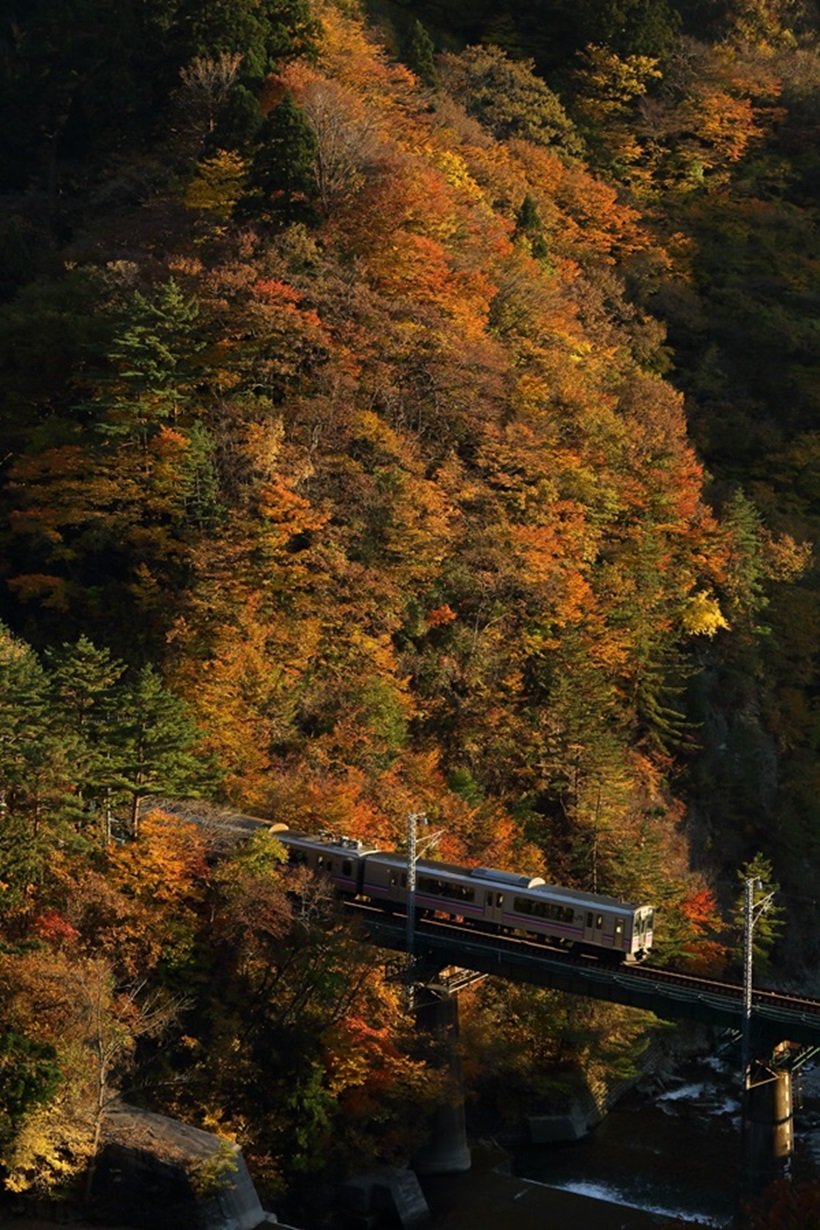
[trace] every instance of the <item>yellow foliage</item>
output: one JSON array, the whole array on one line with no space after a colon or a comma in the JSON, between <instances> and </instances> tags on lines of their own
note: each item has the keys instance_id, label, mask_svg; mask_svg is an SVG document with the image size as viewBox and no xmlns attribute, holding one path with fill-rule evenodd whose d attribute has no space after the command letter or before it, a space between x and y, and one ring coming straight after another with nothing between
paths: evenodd
<instances>
[{"instance_id":1,"label":"yellow foliage","mask_svg":"<svg viewBox=\"0 0 820 1230\"><path fill-rule=\"evenodd\" d=\"M719 629L728 629L730 625L721 612L717 599L704 590L699 590L686 601L682 614L682 621L685 631L691 635L702 635L713 637Z\"/></svg>"},{"instance_id":2,"label":"yellow foliage","mask_svg":"<svg viewBox=\"0 0 820 1230\"><path fill-rule=\"evenodd\" d=\"M92 1154L94 1145L94 1125L89 1106L71 1086L63 1085L55 1098L45 1105L37 1108L25 1118L13 1142L0 1161L6 1170L5 1185L12 1192L35 1192L53 1194L81 1174Z\"/></svg>"},{"instance_id":3,"label":"yellow foliage","mask_svg":"<svg viewBox=\"0 0 820 1230\"><path fill-rule=\"evenodd\" d=\"M184 203L189 208L212 214L222 221L229 221L236 204L243 192L246 172L244 160L234 151L218 150L214 156L198 164L197 173L187 186L184 196Z\"/></svg>"},{"instance_id":4,"label":"yellow foliage","mask_svg":"<svg viewBox=\"0 0 820 1230\"><path fill-rule=\"evenodd\" d=\"M469 171L463 157L454 151L444 149L437 152L434 156L434 160L443 173L449 184L463 192L469 197L476 200L483 199L483 192Z\"/></svg>"},{"instance_id":5,"label":"yellow foliage","mask_svg":"<svg viewBox=\"0 0 820 1230\"><path fill-rule=\"evenodd\" d=\"M805 573L812 556L812 545L808 542L799 543L790 535L786 533L776 536L769 534L764 541L764 550L768 575L771 579L781 581L793 581Z\"/></svg>"},{"instance_id":6,"label":"yellow foliage","mask_svg":"<svg viewBox=\"0 0 820 1230\"><path fill-rule=\"evenodd\" d=\"M650 80L662 78L657 58L640 55L619 56L604 46L589 44L582 53L583 67L576 75L581 84L582 96L580 106L587 115L598 120L625 112L629 104L636 98L646 93Z\"/></svg>"},{"instance_id":7,"label":"yellow foliage","mask_svg":"<svg viewBox=\"0 0 820 1230\"><path fill-rule=\"evenodd\" d=\"M177 904L194 890L198 880L205 875L204 840L198 827L193 823L154 809L141 819L141 841L113 847L108 851L110 879L131 896L161 906Z\"/></svg>"}]
</instances>

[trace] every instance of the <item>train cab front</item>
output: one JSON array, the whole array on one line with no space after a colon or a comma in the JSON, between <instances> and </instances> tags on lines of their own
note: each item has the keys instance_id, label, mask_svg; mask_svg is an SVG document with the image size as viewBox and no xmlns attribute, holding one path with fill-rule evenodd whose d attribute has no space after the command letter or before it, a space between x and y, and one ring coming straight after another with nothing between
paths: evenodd
<instances>
[{"instance_id":1,"label":"train cab front","mask_svg":"<svg viewBox=\"0 0 820 1230\"><path fill-rule=\"evenodd\" d=\"M633 936L630 950L626 955L626 963L637 964L646 959L653 945L654 923L654 907L640 907L635 913L633 927Z\"/></svg>"}]
</instances>

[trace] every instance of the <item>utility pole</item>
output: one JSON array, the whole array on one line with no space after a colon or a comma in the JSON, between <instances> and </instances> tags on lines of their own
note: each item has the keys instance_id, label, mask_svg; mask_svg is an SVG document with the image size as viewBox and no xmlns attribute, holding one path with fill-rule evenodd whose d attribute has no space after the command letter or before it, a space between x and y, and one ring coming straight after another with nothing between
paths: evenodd
<instances>
[{"instance_id":1,"label":"utility pole","mask_svg":"<svg viewBox=\"0 0 820 1230\"><path fill-rule=\"evenodd\" d=\"M752 1048L753 973L753 933L755 925L771 903L775 893L771 892L755 903L755 891L762 891L763 885L759 878L746 876L744 883L743 1001L741 1047L741 1057L743 1081L742 1100L742 1146L743 1168L742 1182L748 1193L755 1189L755 1148L751 1138L753 1128L751 1117L752 1066L753 1061Z\"/></svg>"},{"instance_id":2,"label":"utility pole","mask_svg":"<svg viewBox=\"0 0 820 1230\"><path fill-rule=\"evenodd\" d=\"M747 876L744 882L744 935L743 958L743 1005L741 1055L744 1101L747 1097L750 1086L751 1050L751 1027L753 980L753 947L752 940L754 921L754 890L761 882Z\"/></svg>"},{"instance_id":3,"label":"utility pole","mask_svg":"<svg viewBox=\"0 0 820 1230\"><path fill-rule=\"evenodd\" d=\"M427 825L427 816L422 813L408 813L407 842L408 865L407 870L406 925L406 971L408 1006L412 1010L414 1003L414 965L416 878L417 861L420 853L418 841L418 824ZM438 830L426 836L422 846L424 850L437 841L444 830Z\"/></svg>"},{"instance_id":4,"label":"utility pole","mask_svg":"<svg viewBox=\"0 0 820 1230\"><path fill-rule=\"evenodd\" d=\"M407 980L409 1006L412 1010L414 997L413 989L415 918L416 873L417 851L417 828L419 820L425 823L426 817L417 813L410 812L408 816L407 845L408 866L407 871L406 926Z\"/></svg>"},{"instance_id":5,"label":"utility pole","mask_svg":"<svg viewBox=\"0 0 820 1230\"><path fill-rule=\"evenodd\" d=\"M751 1080L751 1035L753 984L753 933L754 927L773 900L774 890L756 903L754 899L755 892L763 889L762 881L754 877L746 877L744 883L744 922L743 971L742 1061L744 1092L749 1091Z\"/></svg>"}]
</instances>

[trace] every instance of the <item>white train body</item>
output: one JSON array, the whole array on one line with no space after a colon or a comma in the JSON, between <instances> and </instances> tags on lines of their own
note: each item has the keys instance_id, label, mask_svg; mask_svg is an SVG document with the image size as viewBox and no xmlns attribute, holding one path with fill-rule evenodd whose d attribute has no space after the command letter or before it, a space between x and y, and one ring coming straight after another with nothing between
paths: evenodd
<instances>
[{"instance_id":1,"label":"white train body","mask_svg":"<svg viewBox=\"0 0 820 1230\"><path fill-rule=\"evenodd\" d=\"M416 864L414 907L419 916L445 915L484 930L536 938L568 948L575 948L628 961L641 960L652 947L654 914L652 906L621 902L614 898L546 884L542 878L482 867L470 868L420 858ZM305 864L317 873L327 875L339 895L366 900L386 910L406 910L408 897L408 860L402 854L380 851L356 840L325 835L311 836L281 829L274 834L288 850L290 862Z\"/></svg>"}]
</instances>

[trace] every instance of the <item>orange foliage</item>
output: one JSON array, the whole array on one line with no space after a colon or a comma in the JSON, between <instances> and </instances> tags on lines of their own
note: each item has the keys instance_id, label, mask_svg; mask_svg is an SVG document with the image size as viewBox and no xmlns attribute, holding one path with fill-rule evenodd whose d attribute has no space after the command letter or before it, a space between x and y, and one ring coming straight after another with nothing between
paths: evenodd
<instances>
[{"instance_id":1,"label":"orange foliage","mask_svg":"<svg viewBox=\"0 0 820 1230\"><path fill-rule=\"evenodd\" d=\"M685 967L695 973L707 976L723 973L728 955L728 947L715 936L724 928L712 891L703 887L681 903L681 913L691 929L691 937L684 946L682 957Z\"/></svg>"},{"instance_id":2,"label":"orange foliage","mask_svg":"<svg viewBox=\"0 0 820 1230\"><path fill-rule=\"evenodd\" d=\"M167 908L195 895L197 886L206 878L208 871L205 859L206 842L199 828L194 824L158 810L152 810L143 816L140 823L141 837L139 841L109 848L107 859L111 882L134 899Z\"/></svg>"}]
</instances>

